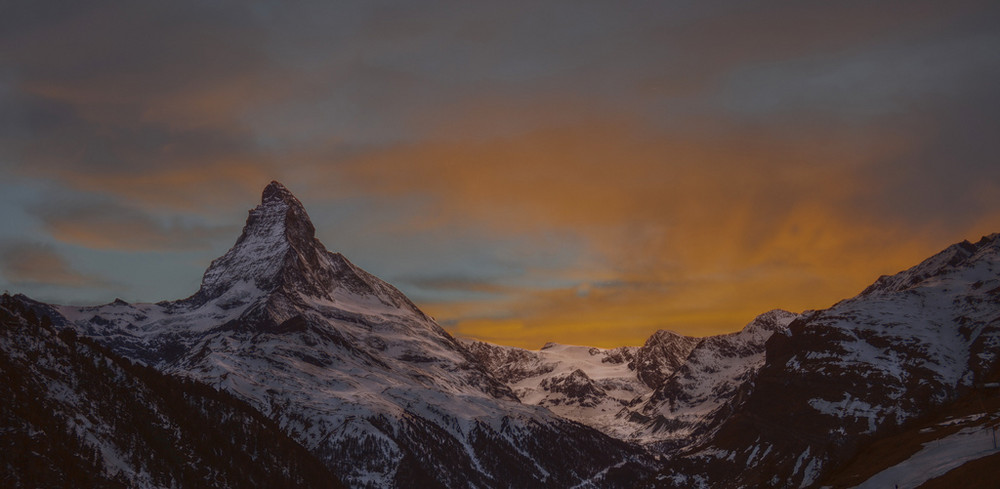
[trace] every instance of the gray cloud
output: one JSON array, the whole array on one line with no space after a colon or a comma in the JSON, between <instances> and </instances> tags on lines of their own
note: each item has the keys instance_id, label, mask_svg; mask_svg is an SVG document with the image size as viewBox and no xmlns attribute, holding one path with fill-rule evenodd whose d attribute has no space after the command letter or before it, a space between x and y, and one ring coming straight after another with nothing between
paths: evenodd
<instances>
[{"instance_id":1,"label":"gray cloud","mask_svg":"<svg viewBox=\"0 0 1000 489\"><path fill-rule=\"evenodd\" d=\"M64 199L54 199L32 209L33 214L41 219L47 231L57 240L94 249L138 251L165 250L198 250L210 249L219 242L236 236L239 230L235 223L219 226L207 225L192 219L184 219L179 216L158 219L139 210L104 200L71 202Z\"/></svg>"},{"instance_id":2,"label":"gray cloud","mask_svg":"<svg viewBox=\"0 0 1000 489\"><path fill-rule=\"evenodd\" d=\"M0 270L7 281L15 285L50 285L80 288L91 287L100 287L109 285L107 281L100 277L84 274L75 270L67 260L50 246L42 243L19 243L8 243L0 247Z\"/></svg>"}]
</instances>

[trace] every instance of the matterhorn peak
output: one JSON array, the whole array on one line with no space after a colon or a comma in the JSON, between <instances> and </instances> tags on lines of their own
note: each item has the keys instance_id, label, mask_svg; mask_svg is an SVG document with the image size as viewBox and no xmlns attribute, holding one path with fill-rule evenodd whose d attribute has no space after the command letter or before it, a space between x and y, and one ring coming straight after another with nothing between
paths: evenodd
<instances>
[{"instance_id":1,"label":"matterhorn peak","mask_svg":"<svg viewBox=\"0 0 1000 489\"><path fill-rule=\"evenodd\" d=\"M301 202L281 183L272 180L263 190L260 204L250 211L241 235L227 253L212 262L203 277L201 288L191 299L201 304L222 297L226 303L245 302L280 292L287 297L305 297L331 302L369 297L387 306L418 311L399 291L357 267L340 254L329 252L315 236L315 229Z\"/></svg>"},{"instance_id":2,"label":"matterhorn peak","mask_svg":"<svg viewBox=\"0 0 1000 489\"><path fill-rule=\"evenodd\" d=\"M315 230L301 202L281 183L273 180L263 191L260 204L250 211L242 233L232 248L223 256L213 261L203 278L201 288L197 296L203 300L213 299L235 287L247 290L273 291L280 284L282 273L293 255L315 255L327 252L314 237Z\"/></svg>"}]
</instances>

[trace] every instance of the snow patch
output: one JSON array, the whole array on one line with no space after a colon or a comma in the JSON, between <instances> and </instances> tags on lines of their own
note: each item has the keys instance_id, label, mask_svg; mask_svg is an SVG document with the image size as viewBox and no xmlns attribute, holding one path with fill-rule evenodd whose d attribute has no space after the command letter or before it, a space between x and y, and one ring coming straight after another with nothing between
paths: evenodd
<instances>
[{"instance_id":1,"label":"snow patch","mask_svg":"<svg viewBox=\"0 0 1000 489\"><path fill-rule=\"evenodd\" d=\"M910 488L918 486L970 461L997 453L999 451L993 447L993 431L988 427L977 426L966 428L952 435L925 443L922 449L904 461L880 472L855 488L858 489L879 489L896 486Z\"/></svg>"}]
</instances>

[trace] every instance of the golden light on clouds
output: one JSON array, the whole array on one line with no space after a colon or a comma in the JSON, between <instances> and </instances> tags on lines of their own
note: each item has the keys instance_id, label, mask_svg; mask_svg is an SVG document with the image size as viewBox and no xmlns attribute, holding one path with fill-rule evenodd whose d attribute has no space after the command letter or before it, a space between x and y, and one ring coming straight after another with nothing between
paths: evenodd
<instances>
[{"instance_id":1,"label":"golden light on clouds","mask_svg":"<svg viewBox=\"0 0 1000 489\"><path fill-rule=\"evenodd\" d=\"M495 235L565 233L585 249L574 265L557 270L531 271L527 274L563 282L563 287L524 288L493 301L427 304L425 308L457 334L533 348L551 340L608 346L641 343L653 330L665 328L696 336L733 331L770 308L797 310L824 307L858 292L879 276L911 266L946 244L935 241L932 227L923 236L905 235L888 217L865 211L860 202L874 189L857 172L873 162L905 154L908 148L891 134L872 133L869 139L850 146L838 146L837 127L770 135L762 132L712 131L670 139L634 124L618 121L531 132L491 141L461 141L397 147L381 153L369 153L351 165L346 174L365 191L395 197L408 194L431 196L432 209L411 225L428 234L447 223L464 222L485 226Z\"/></svg>"},{"instance_id":2,"label":"golden light on clouds","mask_svg":"<svg viewBox=\"0 0 1000 489\"><path fill-rule=\"evenodd\" d=\"M533 348L550 341L603 345L638 344L660 327L698 336L736 330L765 310L820 308L855 294L881 275L908 267L954 242L1000 231L999 96L1000 9L983 1L759 4L626 2L622 3L474 2L406 9L400 5L346 4L221 5L181 1L167 4L90 5L56 10L29 2L10 13L0 44L0 213L0 286L35 287L25 291L49 302L112 300L152 301L186 296L213 256L224 254L266 182L280 179L305 203L325 244L401 288L453 333ZM44 253L28 253L25 242L44 245Z\"/></svg>"}]
</instances>

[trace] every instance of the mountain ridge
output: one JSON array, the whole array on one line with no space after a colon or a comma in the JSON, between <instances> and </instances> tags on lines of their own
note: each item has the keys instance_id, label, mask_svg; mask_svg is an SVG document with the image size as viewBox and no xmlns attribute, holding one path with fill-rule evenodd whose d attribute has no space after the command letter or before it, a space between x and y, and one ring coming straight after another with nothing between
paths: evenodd
<instances>
[{"instance_id":1,"label":"mountain ridge","mask_svg":"<svg viewBox=\"0 0 1000 489\"><path fill-rule=\"evenodd\" d=\"M761 483L781 487L810 487L826 473L844 464L863 446L957 400L983 378L995 378L1000 367L1000 241L994 233L975 243L954 244L909 269L881 278L858 295L823 310L807 311L789 325L786 334L773 335L766 343L765 362L753 382L741 394L742 406L722 423L714 437L672 459L652 487L691 487L694 480L715 480L711 487L749 487Z\"/></svg>"}]
</instances>

